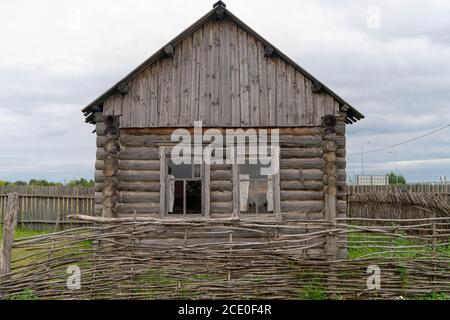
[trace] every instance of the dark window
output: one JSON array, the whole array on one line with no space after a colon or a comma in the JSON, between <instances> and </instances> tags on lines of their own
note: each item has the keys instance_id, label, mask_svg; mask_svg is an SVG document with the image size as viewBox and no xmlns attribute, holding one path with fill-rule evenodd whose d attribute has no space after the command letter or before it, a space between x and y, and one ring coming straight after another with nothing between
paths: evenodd
<instances>
[{"instance_id":1,"label":"dark window","mask_svg":"<svg viewBox=\"0 0 450 320\"><path fill-rule=\"evenodd\" d=\"M167 162L167 183L168 189L166 194L167 198L166 203L168 204L167 208L168 214L202 214L202 189L201 164L176 164L169 158Z\"/></svg>"}]
</instances>

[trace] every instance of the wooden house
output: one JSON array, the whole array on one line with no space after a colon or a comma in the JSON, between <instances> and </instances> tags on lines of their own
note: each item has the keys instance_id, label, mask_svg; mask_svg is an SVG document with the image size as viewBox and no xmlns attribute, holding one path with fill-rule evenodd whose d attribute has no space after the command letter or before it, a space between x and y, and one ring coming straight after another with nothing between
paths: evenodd
<instances>
[{"instance_id":1,"label":"wooden house","mask_svg":"<svg viewBox=\"0 0 450 320\"><path fill-rule=\"evenodd\" d=\"M96 125L97 147L95 170L95 214L104 217L124 217L136 214L157 218L190 217L218 218L222 217L263 216L281 220L303 219L335 221L336 217L346 217L346 195L345 126L364 118L362 114L254 31L230 12L220 0L213 9L82 110L88 122ZM176 167L171 159L170 151L174 144L170 136L177 127L193 131L195 121L202 121L203 130L215 128L224 133L228 129L253 129L257 132L266 129L270 133L278 129L280 151L279 158L280 170L271 177L261 177L253 167L239 164L206 164Z\"/></svg>"}]
</instances>

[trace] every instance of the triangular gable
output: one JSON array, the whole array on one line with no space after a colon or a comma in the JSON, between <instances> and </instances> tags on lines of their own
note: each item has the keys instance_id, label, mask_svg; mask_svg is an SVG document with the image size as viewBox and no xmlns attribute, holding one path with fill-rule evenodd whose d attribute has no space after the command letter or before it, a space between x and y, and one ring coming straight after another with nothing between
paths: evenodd
<instances>
[{"instance_id":1,"label":"triangular gable","mask_svg":"<svg viewBox=\"0 0 450 320\"><path fill-rule=\"evenodd\" d=\"M115 85L83 109L87 122L94 123L93 113L103 110L103 114L108 114L121 116L121 127L175 127L192 126L193 121L202 120L205 126L241 127L271 127L320 125L320 118L325 114L337 114L344 109L347 114L346 123L352 123L365 117L364 116L277 49L227 10L222 2L218 2L213 9L148 59Z\"/></svg>"}]
</instances>

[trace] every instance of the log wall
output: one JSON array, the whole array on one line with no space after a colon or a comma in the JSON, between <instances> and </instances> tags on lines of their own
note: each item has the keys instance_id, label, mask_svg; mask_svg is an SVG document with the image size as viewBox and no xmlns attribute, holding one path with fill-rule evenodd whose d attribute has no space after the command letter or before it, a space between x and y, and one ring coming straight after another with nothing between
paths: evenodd
<instances>
[{"instance_id":1,"label":"log wall","mask_svg":"<svg viewBox=\"0 0 450 320\"><path fill-rule=\"evenodd\" d=\"M307 221L327 221L326 209L325 172L331 172L336 179L336 218L345 217L346 204L345 199L346 188L345 183L345 131L344 116L337 117L336 131L331 138L323 138L324 129L322 126L280 129L280 201L281 217L283 221L303 223ZM118 139L120 150L117 154L117 204L114 211L115 217L129 217L135 214L160 218L160 145L170 145L170 129L133 128L135 129L120 129ZM209 177L210 189L209 196L209 213L212 218L230 216L238 211L233 195L233 186L237 177L233 174L232 165L225 164L219 165L214 164L210 166ZM108 154L104 146L108 140L104 134L104 123L97 121L97 133L96 190L95 198L97 214L104 212L105 197L102 192L105 187L105 167L104 160ZM325 255L326 236L309 241L313 247L305 251L310 256ZM305 232L323 231L328 226L318 223L305 224ZM326 142L331 139L336 152L327 152ZM290 229L280 228L280 234L288 234ZM245 231L234 234L245 238ZM339 256L345 255L343 248ZM334 164L332 169L328 164Z\"/></svg>"}]
</instances>

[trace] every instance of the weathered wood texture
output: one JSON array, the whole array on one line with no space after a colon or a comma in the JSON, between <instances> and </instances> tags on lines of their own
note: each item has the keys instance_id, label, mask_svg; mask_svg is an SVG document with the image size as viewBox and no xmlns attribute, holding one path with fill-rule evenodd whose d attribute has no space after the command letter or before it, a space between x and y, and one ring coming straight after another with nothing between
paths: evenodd
<instances>
[{"instance_id":1,"label":"weathered wood texture","mask_svg":"<svg viewBox=\"0 0 450 320\"><path fill-rule=\"evenodd\" d=\"M78 224L68 220L67 216L77 211L79 214L94 215L94 193L92 188L49 187L33 186L8 186L0 188L0 219L3 219L6 211L7 198L9 193L19 193L19 204L18 225L21 229L41 231L60 230L76 227ZM99 215L102 214L100 209Z\"/></svg>"},{"instance_id":2,"label":"weathered wood texture","mask_svg":"<svg viewBox=\"0 0 450 320\"><path fill-rule=\"evenodd\" d=\"M349 187L348 199L349 213L350 217L377 219L418 219L432 217L448 217L450 214L450 184L420 184L416 185L366 186L357 186L353 185Z\"/></svg>"},{"instance_id":3,"label":"weathered wood texture","mask_svg":"<svg viewBox=\"0 0 450 320\"><path fill-rule=\"evenodd\" d=\"M322 214L324 207L323 184L323 175L324 165L321 134L321 127L306 127L280 129L280 185L281 212L301 212ZM159 203L157 197L153 195L159 191L160 181L160 168L158 144L170 142L170 130L144 128L146 129L120 129L120 136L119 171L117 175L120 195L119 199L126 199L126 204L121 200L117 210L118 214L131 214L134 203L138 214L156 214ZM210 170L210 211L212 215L219 214L231 215L233 211L233 177L232 165L211 165ZM102 164L98 159L96 175L98 183L103 183ZM340 169L336 172L341 180L345 185L345 169ZM131 193L141 194L141 196L130 197ZM104 153L100 153L100 160ZM345 149L345 145L339 146ZM127 194L124 198L123 193Z\"/></svg>"},{"instance_id":4,"label":"weathered wood texture","mask_svg":"<svg viewBox=\"0 0 450 320\"><path fill-rule=\"evenodd\" d=\"M101 196L101 202L100 203L103 207L102 216L111 218L116 216L116 209L118 201L118 196L117 192L118 182L120 178L119 174L121 174L118 169L119 155L121 149L119 141L119 117L115 116L106 116L104 120L105 126L105 141L103 148L105 155L103 159L103 169L98 175L96 172L96 177L100 176L103 178L101 179L96 178L96 181L103 182L103 186Z\"/></svg>"},{"instance_id":5,"label":"weathered wood texture","mask_svg":"<svg viewBox=\"0 0 450 320\"><path fill-rule=\"evenodd\" d=\"M20 259L13 264L11 277L0 285L0 299L13 299L32 287L32 293L39 299L139 299L223 299L227 300L254 299L312 299L311 291L320 289L321 298L332 299L336 293L340 299L392 299L400 294L407 299L430 298L430 292L444 296L450 291L448 268L450 259L446 251L448 244L448 229L438 228L435 233L431 233L433 224L450 225L450 217L438 219L429 218L418 221L392 221L388 226L380 227L378 220L361 219L369 224L364 226L342 220L335 230L318 233L305 230L305 223L285 224L269 219L249 219L244 221L235 219L220 219L172 220L143 217L120 219L74 216L85 221L99 223L93 228L80 228L63 233L49 234L14 241L14 249L30 253L25 267ZM354 254L350 259L325 261L316 248L305 243L312 238L320 239L329 232L348 235ZM77 291L67 288L67 267L75 262L83 267L81 288ZM382 290L367 290L367 270L369 265L378 265L382 271ZM419 237L404 237L408 233L417 228L423 229L427 225L428 232ZM233 235L244 230L259 237L255 239L239 239ZM281 227L291 230L291 235L283 237L277 234ZM398 239L412 240L398 244ZM430 250L431 242L438 251ZM52 257L45 248L52 248ZM370 248L370 254L365 256L366 248ZM202 241L198 239L200 235L208 240ZM311 259L304 259L303 255L310 255ZM322 221L308 221L318 224Z\"/></svg>"},{"instance_id":6,"label":"weathered wood texture","mask_svg":"<svg viewBox=\"0 0 450 320\"><path fill-rule=\"evenodd\" d=\"M278 56L264 57L264 44L229 20L208 21L201 28L174 47L175 53L173 57L160 59L129 81L130 90L125 94L121 93L112 96L105 101L103 111L104 115L120 115L120 128L171 127L192 127L195 120L202 120L204 127L283 127L320 126L322 117L326 114L339 115L339 103L325 91L312 92L312 82L299 71Z\"/></svg>"},{"instance_id":7,"label":"weathered wood texture","mask_svg":"<svg viewBox=\"0 0 450 320\"><path fill-rule=\"evenodd\" d=\"M6 211L3 223L3 239L0 252L0 278L10 273L11 269L12 246L14 234L14 230L17 223L19 207L19 196L16 192L8 195Z\"/></svg>"}]
</instances>

